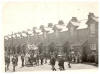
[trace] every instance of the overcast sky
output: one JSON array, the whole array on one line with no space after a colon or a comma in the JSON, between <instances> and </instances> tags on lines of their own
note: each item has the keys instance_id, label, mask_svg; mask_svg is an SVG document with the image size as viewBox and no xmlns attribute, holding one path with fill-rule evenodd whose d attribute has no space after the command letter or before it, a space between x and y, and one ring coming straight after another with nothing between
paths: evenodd
<instances>
[{"instance_id":1,"label":"overcast sky","mask_svg":"<svg viewBox=\"0 0 100 74\"><path fill-rule=\"evenodd\" d=\"M33 29L31 28L35 26L40 27L38 26L43 25L47 26L47 24L51 22L51 23L56 24L57 24L59 20L63 20L66 25L67 25L68 21L72 18L70 17L76 17L80 20L87 19L87 16L89 12L93 12L97 17L98 15L98 3L96 2L28 2L30 3L26 2L27 3L23 2L24 3L7 2L9 3L4 3L3 8L3 21L4 35L11 34L11 32L17 32L29 29Z\"/></svg>"}]
</instances>

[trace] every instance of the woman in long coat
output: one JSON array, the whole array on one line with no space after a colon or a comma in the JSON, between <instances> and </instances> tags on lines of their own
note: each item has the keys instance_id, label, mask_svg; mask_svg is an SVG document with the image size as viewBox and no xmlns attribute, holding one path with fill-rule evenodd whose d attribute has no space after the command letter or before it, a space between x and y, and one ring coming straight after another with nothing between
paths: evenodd
<instances>
[{"instance_id":1,"label":"woman in long coat","mask_svg":"<svg viewBox=\"0 0 100 74\"><path fill-rule=\"evenodd\" d=\"M50 64L51 64L53 72L54 71L56 71L55 66L56 60L54 56L52 56L50 60Z\"/></svg>"}]
</instances>

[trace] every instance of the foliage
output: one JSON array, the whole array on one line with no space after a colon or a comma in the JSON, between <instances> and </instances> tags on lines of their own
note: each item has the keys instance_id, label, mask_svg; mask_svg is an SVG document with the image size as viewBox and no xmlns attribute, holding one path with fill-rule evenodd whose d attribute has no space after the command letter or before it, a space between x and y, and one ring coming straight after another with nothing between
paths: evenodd
<instances>
[{"instance_id":1,"label":"foliage","mask_svg":"<svg viewBox=\"0 0 100 74\"><path fill-rule=\"evenodd\" d=\"M48 46L50 54L51 53L53 53L55 51L56 45L53 41L52 44L51 42L49 46Z\"/></svg>"},{"instance_id":2,"label":"foliage","mask_svg":"<svg viewBox=\"0 0 100 74\"><path fill-rule=\"evenodd\" d=\"M23 44L21 48L21 53L26 54L26 44Z\"/></svg>"},{"instance_id":3,"label":"foliage","mask_svg":"<svg viewBox=\"0 0 100 74\"><path fill-rule=\"evenodd\" d=\"M20 54L21 50L21 46L19 44L17 47L17 54Z\"/></svg>"},{"instance_id":4,"label":"foliage","mask_svg":"<svg viewBox=\"0 0 100 74\"><path fill-rule=\"evenodd\" d=\"M40 54L41 54L43 50L43 43L41 43L38 45L39 53Z\"/></svg>"},{"instance_id":5,"label":"foliage","mask_svg":"<svg viewBox=\"0 0 100 74\"><path fill-rule=\"evenodd\" d=\"M71 50L70 43L67 41L66 41L63 46L63 51L66 55L66 57L68 53L69 55L70 48Z\"/></svg>"}]
</instances>

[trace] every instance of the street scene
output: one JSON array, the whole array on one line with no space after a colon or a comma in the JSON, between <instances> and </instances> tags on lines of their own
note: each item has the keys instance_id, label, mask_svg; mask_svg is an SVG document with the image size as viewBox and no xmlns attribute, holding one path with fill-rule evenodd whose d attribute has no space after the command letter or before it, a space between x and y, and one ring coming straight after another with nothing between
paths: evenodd
<instances>
[{"instance_id":1,"label":"street scene","mask_svg":"<svg viewBox=\"0 0 100 74\"><path fill-rule=\"evenodd\" d=\"M21 61L19 56L19 60L18 65L16 68L16 72L25 72L23 71L27 72L38 71L52 71L51 68L49 61L49 59L46 64L45 62L42 66L41 63L39 66L33 65L35 66L26 67L28 66L22 67L21 65ZM69 71L74 70L79 70L77 69L82 70L86 69L84 70L88 69L93 71L97 71L98 70L97 66L95 66L90 64L86 64L82 63L84 64L80 63L76 64L71 64L71 68L68 67L68 62L66 62L64 63L65 67L65 68L64 72L65 71L71 70ZM13 72L13 68L11 63L9 66L9 70L6 72ZM58 62L56 62L55 67L57 71L60 71L58 66Z\"/></svg>"},{"instance_id":2,"label":"street scene","mask_svg":"<svg viewBox=\"0 0 100 74\"><path fill-rule=\"evenodd\" d=\"M4 48L5 68L5 72L21 72L40 71L59 71L78 70L83 70L87 69L92 70L98 70L98 24L99 26L98 8L95 3L89 2L91 3L73 3L73 2L69 4L62 2L63 3L57 2L59 3L20 3L8 3L5 9L4 8L5 14L4 24L6 27L9 23L9 25L5 31L4 42ZM29 23L26 27L26 25L18 25L18 23L21 24L25 24L26 21L26 24ZM38 24L40 23L43 25L39 25L37 26L32 24ZM42 22L48 22L45 26ZM68 8L71 10L64 10ZM41 7L44 10L42 11L41 11ZM37 5L37 8L33 7ZM56 23L54 22L56 19ZM40 11L40 13L37 11ZM34 19L34 20L31 19L35 18ZM90 7L93 6L92 8ZM48 12L50 11L51 13ZM76 12L71 12L74 11ZM66 16L67 18L64 17ZM22 18L24 19L19 19Z\"/></svg>"}]
</instances>

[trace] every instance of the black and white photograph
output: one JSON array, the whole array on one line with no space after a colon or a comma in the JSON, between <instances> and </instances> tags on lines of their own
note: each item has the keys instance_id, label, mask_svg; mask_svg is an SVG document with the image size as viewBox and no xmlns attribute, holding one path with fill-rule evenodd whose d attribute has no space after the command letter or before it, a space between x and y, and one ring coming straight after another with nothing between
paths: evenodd
<instances>
[{"instance_id":1,"label":"black and white photograph","mask_svg":"<svg viewBox=\"0 0 100 74\"><path fill-rule=\"evenodd\" d=\"M99 7L98 0L93 1L95 2L89 1L77 1L79 2L73 1L61 1L57 0L59 1L50 1L52 2L46 1L42 1L22 2L5 2L3 3L2 12L2 17L3 31L4 37L3 35L4 45L4 54L4 72L40 72L51 71L53 72L58 71L62 71L67 72L65 71L80 70L93 70L98 71L99 62L98 51L99 50L98 45L99 40L98 38L98 34L99 26L98 28L99 22Z\"/></svg>"}]
</instances>

